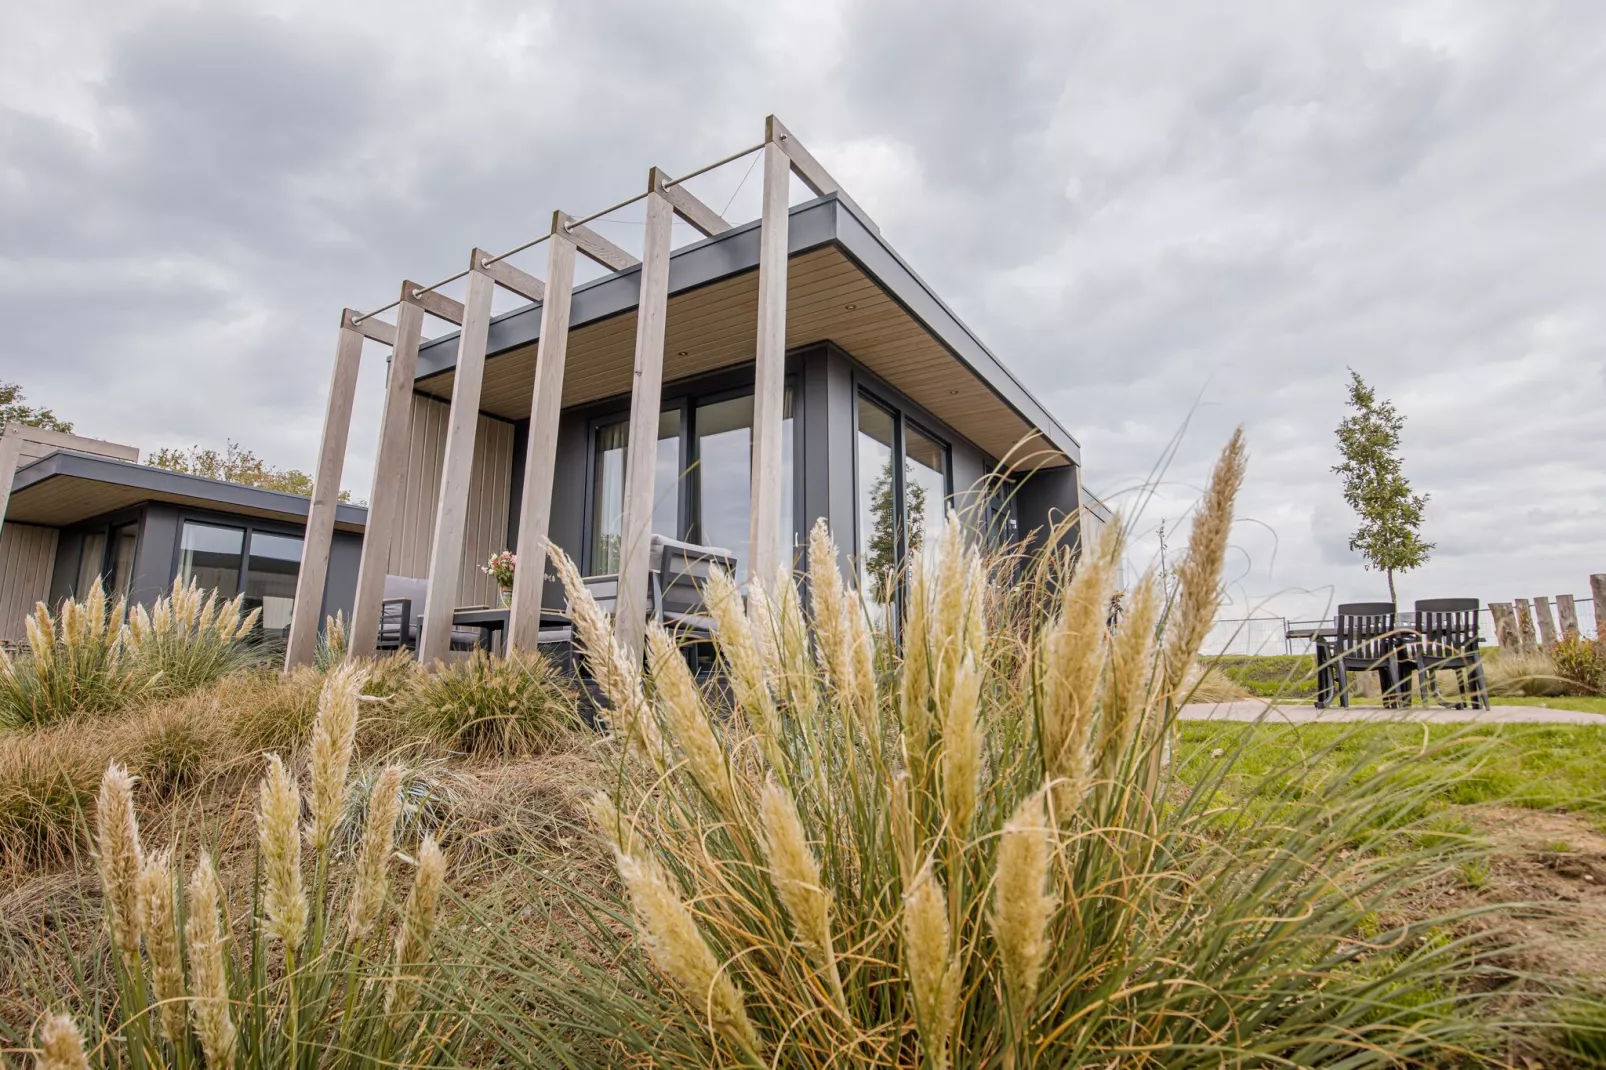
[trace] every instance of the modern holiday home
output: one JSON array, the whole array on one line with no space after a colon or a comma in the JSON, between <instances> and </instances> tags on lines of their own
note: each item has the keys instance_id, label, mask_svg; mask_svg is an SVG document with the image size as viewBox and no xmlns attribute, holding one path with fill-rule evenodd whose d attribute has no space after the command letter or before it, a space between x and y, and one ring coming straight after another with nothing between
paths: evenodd
<instances>
[{"instance_id":1,"label":"modern holiday home","mask_svg":"<svg viewBox=\"0 0 1606 1070\"><path fill-rule=\"evenodd\" d=\"M647 618L673 600L679 562L714 561L749 583L773 584L781 566L795 563L810 527L824 517L843 551L843 564L880 600L908 549L950 505L988 539L1039 539L1060 520L1108 516L1082 493L1079 444L892 249L875 224L796 138L771 116L759 144L677 178L653 167L636 197L580 218L554 211L550 230L504 253L473 249L466 269L433 286L404 281L399 299L381 310L342 313L312 501L290 526L305 533L290 621L288 664L310 661L324 614L350 605L353 652L404 642L426 660L445 656L475 627L501 648L531 648L555 635L564 601L546 553L548 541L566 551L609 598L619 640L638 650ZM361 360L388 360L379 445L366 518L337 499ZM760 218L734 226L692 193L697 178L723 166L751 166L763 185ZM626 250L588 224L644 201L641 246ZM516 549L520 563L505 601L480 565L502 548ZM496 293L516 294L519 306L492 316ZM577 257L599 266L600 275L577 282ZM425 339L426 317L458 328ZM814 196L790 204L792 176ZM353 579L351 542L366 525ZM675 248L677 219L695 236Z\"/></svg>"}]
</instances>

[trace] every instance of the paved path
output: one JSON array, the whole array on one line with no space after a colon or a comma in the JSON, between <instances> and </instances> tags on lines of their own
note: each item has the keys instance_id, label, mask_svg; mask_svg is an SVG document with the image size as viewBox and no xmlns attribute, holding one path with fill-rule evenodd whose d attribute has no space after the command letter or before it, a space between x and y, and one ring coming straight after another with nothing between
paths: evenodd
<instances>
[{"instance_id":1,"label":"paved path","mask_svg":"<svg viewBox=\"0 0 1606 1070\"><path fill-rule=\"evenodd\" d=\"M1438 707L1415 707L1404 710L1373 706L1352 705L1348 708L1317 709L1311 705L1275 704L1263 698L1215 703L1196 703L1183 706L1180 717L1185 720L1213 720L1252 722L1261 719L1276 723L1337 723L1361 721L1396 721L1454 723L1537 723L1606 725L1606 715L1531 705L1501 705L1488 710L1457 710Z\"/></svg>"}]
</instances>

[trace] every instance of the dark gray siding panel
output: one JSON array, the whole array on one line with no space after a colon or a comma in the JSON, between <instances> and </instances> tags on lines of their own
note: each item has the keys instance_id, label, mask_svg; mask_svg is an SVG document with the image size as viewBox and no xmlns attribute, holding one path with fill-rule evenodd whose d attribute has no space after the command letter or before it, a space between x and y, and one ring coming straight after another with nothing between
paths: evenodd
<instances>
[{"instance_id":1,"label":"dark gray siding panel","mask_svg":"<svg viewBox=\"0 0 1606 1070\"><path fill-rule=\"evenodd\" d=\"M130 592L130 602L148 605L169 591L175 572L180 525L180 511L177 507L161 503L149 503L144 507L137 548L135 570Z\"/></svg>"},{"instance_id":2,"label":"dark gray siding panel","mask_svg":"<svg viewBox=\"0 0 1606 1070\"><path fill-rule=\"evenodd\" d=\"M83 539L81 532L63 530L58 539L54 569L50 587L49 602L54 607L67 597L74 596Z\"/></svg>"},{"instance_id":3,"label":"dark gray siding panel","mask_svg":"<svg viewBox=\"0 0 1606 1070\"><path fill-rule=\"evenodd\" d=\"M322 616L326 618L340 612L348 622L353 612L358 569L361 555L362 536L352 533L336 531L333 536L328 572L326 577Z\"/></svg>"},{"instance_id":4,"label":"dark gray siding panel","mask_svg":"<svg viewBox=\"0 0 1606 1070\"><path fill-rule=\"evenodd\" d=\"M583 412L569 411L560 417L549 529L549 538L577 562L583 561L583 544L588 494L587 417ZM563 590L549 561L543 593L543 606L560 607L564 604Z\"/></svg>"},{"instance_id":5,"label":"dark gray siding panel","mask_svg":"<svg viewBox=\"0 0 1606 1070\"><path fill-rule=\"evenodd\" d=\"M1022 480L1016 494L1017 513L1021 538L1032 537L1034 545L1040 546L1053 526L1068 516L1074 515L1079 508L1077 470L1075 466L1039 470ZM1062 533L1061 545L1074 545L1076 534L1073 528Z\"/></svg>"}]
</instances>

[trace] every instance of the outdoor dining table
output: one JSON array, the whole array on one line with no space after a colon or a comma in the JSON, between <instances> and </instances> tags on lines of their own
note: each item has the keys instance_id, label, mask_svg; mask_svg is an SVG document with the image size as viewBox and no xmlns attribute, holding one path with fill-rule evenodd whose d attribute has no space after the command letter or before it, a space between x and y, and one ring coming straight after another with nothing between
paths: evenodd
<instances>
[{"instance_id":1,"label":"outdoor dining table","mask_svg":"<svg viewBox=\"0 0 1606 1070\"><path fill-rule=\"evenodd\" d=\"M478 646L488 651L501 649L501 639L505 636L510 614L509 607L479 607L454 610L452 622L453 627L476 629L482 634ZM567 627L571 622L568 617L554 610L543 610L541 618L541 628ZM423 615L418 615L417 620L420 635L423 627Z\"/></svg>"}]
</instances>

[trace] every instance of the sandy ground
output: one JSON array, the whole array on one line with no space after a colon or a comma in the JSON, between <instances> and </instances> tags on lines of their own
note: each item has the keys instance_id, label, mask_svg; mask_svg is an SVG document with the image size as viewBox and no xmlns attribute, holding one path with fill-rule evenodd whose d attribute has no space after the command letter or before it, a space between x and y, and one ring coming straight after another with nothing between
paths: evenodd
<instances>
[{"instance_id":1,"label":"sandy ground","mask_svg":"<svg viewBox=\"0 0 1606 1070\"><path fill-rule=\"evenodd\" d=\"M1437 707L1413 707L1409 709L1392 709L1377 705L1352 705L1348 708L1317 709L1313 706L1259 699L1250 699L1213 703L1196 703L1183 706L1181 719L1250 722L1262 719L1283 723L1335 723L1361 721L1391 721L1457 723L1537 723L1606 725L1606 715L1532 705L1501 705L1488 710L1460 710Z\"/></svg>"}]
</instances>

